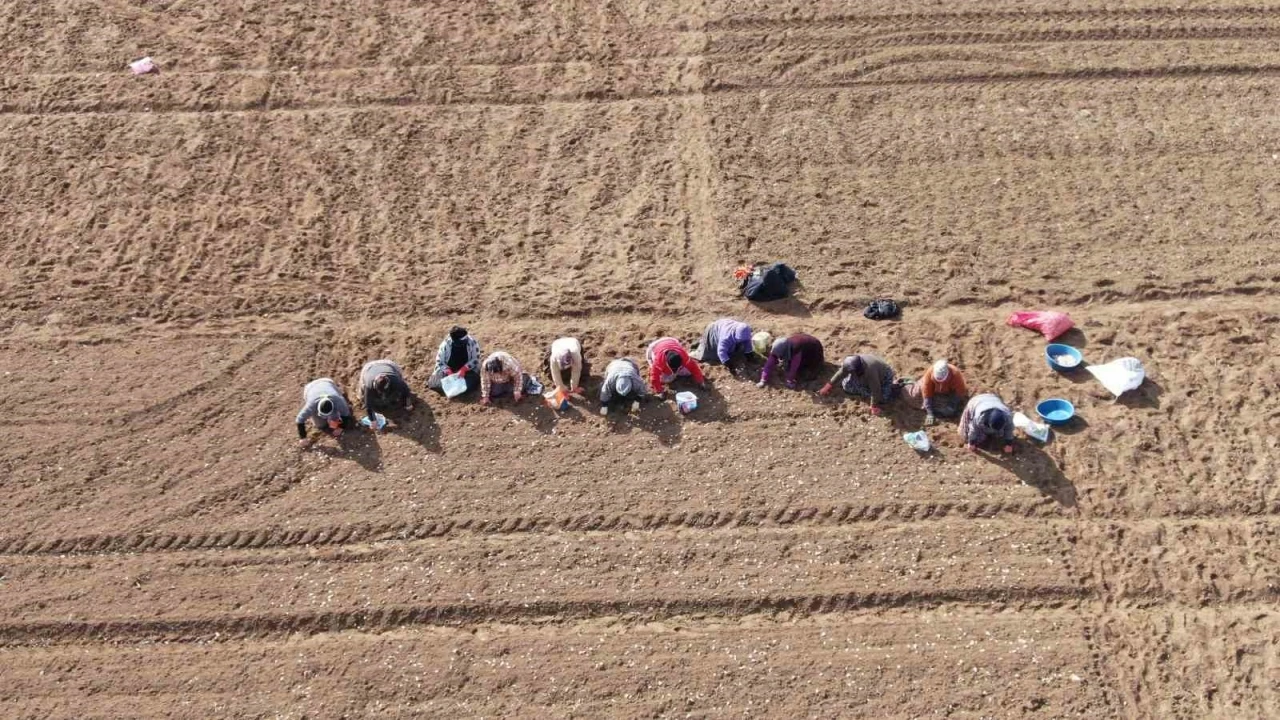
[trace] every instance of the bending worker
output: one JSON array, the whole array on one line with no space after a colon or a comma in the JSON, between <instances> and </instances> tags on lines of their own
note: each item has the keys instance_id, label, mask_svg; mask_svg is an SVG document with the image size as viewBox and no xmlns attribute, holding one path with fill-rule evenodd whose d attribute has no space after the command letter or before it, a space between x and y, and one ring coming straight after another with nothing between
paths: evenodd
<instances>
[{"instance_id":1,"label":"bending worker","mask_svg":"<svg viewBox=\"0 0 1280 720\"><path fill-rule=\"evenodd\" d=\"M1010 409L994 394L987 393L978 395L971 399L966 406L960 419L959 428L960 435L969 451L975 451L990 438L999 438L1003 440L1003 452L1008 454L1013 452L1014 426Z\"/></svg>"},{"instance_id":2,"label":"bending worker","mask_svg":"<svg viewBox=\"0 0 1280 720\"><path fill-rule=\"evenodd\" d=\"M511 394L515 402L520 402L524 395L524 374L518 361L509 352L497 351L486 357L481 374L481 402L484 406L490 404L492 398Z\"/></svg>"},{"instance_id":3,"label":"bending worker","mask_svg":"<svg viewBox=\"0 0 1280 720\"><path fill-rule=\"evenodd\" d=\"M824 362L824 353L822 344L816 337L803 333L796 333L783 338L779 338L774 341L770 349L767 361L762 371L758 387L766 387L775 369L780 365L786 370L786 386L791 389L797 389L799 376L802 372L808 375L820 370Z\"/></svg>"},{"instance_id":4,"label":"bending worker","mask_svg":"<svg viewBox=\"0 0 1280 720\"><path fill-rule=\"evenodd\" d=\"M648 398L650 393L641 376L638 364L630 358L620 358L610 362L606 368L604 380L600 391L601 415L607 415L611 403L635 403Z\"/></svg>"},{"instance_id":5,"label":"bending worker","mask_svg":"<svg viewBox=\"0 0 1280 720\"><path fill-rule=\"evenodd\" d=\"M389 358L366 363L361 370L360 381L362 396L370 426L376 429L375 412L382 412L401 408L410 412L413 408L411 389L405 380L401 367Z\"/></svg>"},{"instance_id":6,"label":"bending worker","mask_svg":"<svg viewBox=\"0 0 1280 720\"><path fill-rule=\"evenodd\" d=\"M713 365L720 364L729 368L731 372L736 372L735 364L743 360L753 352L751 327L740 321L730 318L723 318L712 322L705 329L698 347L690 355L696 361Z\"/></svg>"},{"instance_id":7,"label":"bending worker","mask_svg":"<svg viewBox=\"0 0 1280 720\"><path fill-rule=\"evenodd\" d=\"M646 350L646 357L650 370L650 384L655 394L661 395L665 393L666 387L678 377L690 377L701 387L705 387L705 377L698 363L691 358L678 339L671 337L666 337L653 341Z\"/></svg>"},{"instance_id":8,"label":"bending worker","mask_svg":"<svg viewBox=\"0 0 1280 720\"><path fill-rule=\"evenodd\" d=\"M299 445L305 447L310 444L307 429L307 421L312 420L319 431L337 438L346 430L355 429L355 419L350 406L335 382L329 378L319 378L308 383L303 390L304 405L296 417Z\"/></svg>"},{"instance_id":9,"label":"bending worker","mask_svg":"<svg viewBox=\"0 0 1280 720\"><path fill-rule=\"evenodd\" d=\"M926 411L926 423L931 425L936 423L936 417L954 417L960 413L969 395L964 376L957 367L944 359L936 361L918 382L908 385L907 394Z\"/></svg>"},{"instance_id":10,"label":"bending worker","mask_svg":"<svg viewBox=\"0 0 1280 720\"><path fill-rule=\"evenodd\" d=\"M877 356L863 353L846 357L841 363L838 370L818 393L824 396L829 395L838 383L848 395L869 398L871 414L881 415L881 404L889 402L895 393L896 388L894 371L885 361Z\"/></svg>"},{"instance_id":11,"label":"bending worker","mask_svg":"<svg viewBox=\"0 0 1280 720\"><path fill-rule=\"evenodd\" d=\"M550 376L554 387L568 394L580 395L583 391L581 381L585 374L585 364L581 343L577 338L565 337L556 340L552 343L548 363ZM570 378L568 386L563 382L563 370L570 370Z\"/></svg>"}]
</instances>

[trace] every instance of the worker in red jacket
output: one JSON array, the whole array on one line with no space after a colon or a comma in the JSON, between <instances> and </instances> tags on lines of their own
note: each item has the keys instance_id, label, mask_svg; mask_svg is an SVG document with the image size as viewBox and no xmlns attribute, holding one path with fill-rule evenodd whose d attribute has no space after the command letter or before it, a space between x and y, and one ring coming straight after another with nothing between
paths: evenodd
<instances>
[{"instance_id":1,"label":"worker in red jacket","mask_svg":"<svg viewBox=\"0 0 1280 720\"><path fill-rule=\"evenodd\" d=\"M649 365L650 384L655 394L664 394L667 385L679 377L691 377L702 389L706 386L705 377L698 363L691 358L678 339L671 337L663 337L651 343L646 350L646 359Z\"/></svg>"}]
</instances>

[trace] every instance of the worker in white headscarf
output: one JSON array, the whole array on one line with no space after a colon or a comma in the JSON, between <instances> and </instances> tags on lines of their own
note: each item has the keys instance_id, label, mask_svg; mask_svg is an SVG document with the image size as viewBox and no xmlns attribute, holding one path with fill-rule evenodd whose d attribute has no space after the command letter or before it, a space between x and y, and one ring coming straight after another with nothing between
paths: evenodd
<instances>
[{"instance_id":1,"label":"worker in white headscarf","mask_svg":"<svg viewBox=\"0 0 1280 720\"><path fill-rule=\"evenodd\" d=\"M968 391L965 379L961 371L944 359L939 359L917 382L907 385L906 394L917 407L922 407L926 413L926 424L936 424L936 416L953 417L960 414L968 398Z\"/></svg>"}]
</instances>

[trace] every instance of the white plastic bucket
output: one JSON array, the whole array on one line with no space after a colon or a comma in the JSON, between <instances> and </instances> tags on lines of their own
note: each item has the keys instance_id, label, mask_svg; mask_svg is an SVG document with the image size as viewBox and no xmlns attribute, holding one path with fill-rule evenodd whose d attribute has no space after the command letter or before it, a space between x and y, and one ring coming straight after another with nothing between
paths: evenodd
<instances>
[{"instance_id":1,"label":"white plastic bucket","mask_svg":"<svg viewBox=\"0 0 1280 720\"><path fill-rule=\"evenodd\" d=\"M681 413L687 414L698 408L698 398L694 393L686 391L677 393L675 397L677 406Z\"/></svg>"}]
</instances>

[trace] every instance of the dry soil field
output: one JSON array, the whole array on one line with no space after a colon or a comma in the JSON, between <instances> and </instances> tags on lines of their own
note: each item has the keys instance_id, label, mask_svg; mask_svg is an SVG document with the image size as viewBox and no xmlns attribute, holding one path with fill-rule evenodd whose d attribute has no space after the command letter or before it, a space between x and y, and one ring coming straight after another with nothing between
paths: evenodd
<instances>
[{"instance_id":1,"label":"dry soil field","mask_svg":"<svg viewBox=\"0 0 1280 720\"><path fill-rule=\"evenodd\" d=\"M0 450L0 717L16 718L183 717L646 717L1261 718L1280 714L1280 448L1280 4L1152 0L862 0L656 0L302 3L255 0L0 0L0 397L8 418ZM593 404L559 416L544 408L451 404L431 396L395 432L299 452L292 423L304 381L329 374L350 385L364 360L392 355L421 392L438 341L455 320L531 364L557 335L584 337L598 365L666 333L692 339L716 315L736 315L775 332L808 330L826 341L831 357L871 348L911 375L945 355L1021 409L1052 393L1075 401L1085 422L1007 461L964 454L950 424L934 433L942 452L922 460L899 439L922 419L906 409L872 419L861 404L754 386L717 369L694 416L651 405L635 421L599 418ZM1051 374L1038 335L1002 324L1010 309L1067 309L1089 360L1142 357L1151 379L1117 403L1097 384ZM728 279L738 263L782 259L798 268L804 285L795 300L749 308ZM870 323L859 312L872 296L907 302L902 323ZM133 78L124 63L149 53L163 71Z\"/></svg>"}]
</instances>

